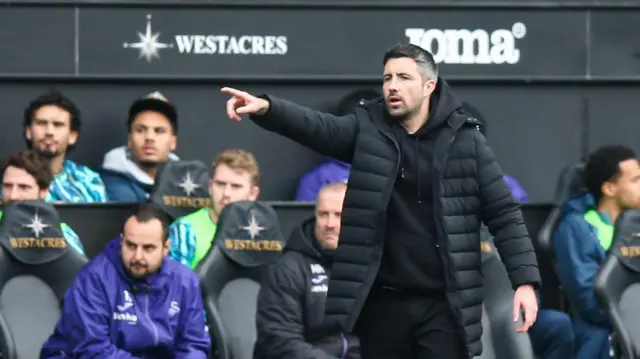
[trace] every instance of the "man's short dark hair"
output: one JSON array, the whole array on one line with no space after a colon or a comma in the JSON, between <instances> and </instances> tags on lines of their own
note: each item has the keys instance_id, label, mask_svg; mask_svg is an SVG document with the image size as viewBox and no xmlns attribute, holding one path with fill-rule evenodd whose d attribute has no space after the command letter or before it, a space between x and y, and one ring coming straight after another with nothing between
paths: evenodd
<instances>
[{"instance_id":1,"label":"man's short dark hair","mask_svg":"<svg viewBox=\"0 0 640 359\"><path fill-rule=\"evenodd\" d=\"M163 242L167 240L169 236L169 220L168 215L157 206L151 203L144 203L139 205L138 205L134 211L128 219L135 217L139 223L147 223L151 221L156 219L160 221L162 228L162 234Z\"/></svg>"},{"instance_id":2,"label":"man's short dark hair","mask_svg":"<svg viewBox=\"0 0 640 359\"><path fill-rule=\"evenodd\" d=\"M31 150L25 150L20 152L9 155L2 160L1 172L3 177L8 167L15 167L23 170L35 178L37 184L40 190L48 189L53 179L53 174L52 176L49 160L45 158L35 151Z\"/></svg>"},{"instance_id":3,"label":"man's short dark hair","mask_svg":"<svg viewBox=\"0 0 640 359\"><path fill-rule=\"evenodd\" d=\"M385 53L383 61L383 65L386 65L390 59L403 58L411 58L416 62L424 78L432 80L436 80L438 76L438 67L434 59L432 54L428 51L416 45L410 44L397 44Z\"/></svg>"},{"instance_id":4,"label":"man's short dark hair","mask_svg":"<svg viewBox=\"0 0 640 359\"><path fill-rule=\"evenodd\" d=\"M71 131L79 132L81 127L80 111L76 104L60 92L60 91L52 90L37 97L30 102L24 112L23 127L25 129L31 125L36 111L45 106L55 106L69 113L70 117L70 125ZM31 142L26 139L28 148L31 148ZM69 145L69 149L73 149L73 145Z\"/></svg>"},{"instance_id":5,"label":"man's short dark hair","mask_svg":"<svg viewBox=\"0 0 640 359\"><path fill-rule=\"evenodd\" d=\"M620 163L627 160L636 158L634 151L626 146L616 145L608 145L598 149L588 157L584 172L584 181L588 192L592 194L598 203L602 197L602 193L601 188L604 183L610 181L614 182L620 177Z\"/></svg>"}]
</instances>

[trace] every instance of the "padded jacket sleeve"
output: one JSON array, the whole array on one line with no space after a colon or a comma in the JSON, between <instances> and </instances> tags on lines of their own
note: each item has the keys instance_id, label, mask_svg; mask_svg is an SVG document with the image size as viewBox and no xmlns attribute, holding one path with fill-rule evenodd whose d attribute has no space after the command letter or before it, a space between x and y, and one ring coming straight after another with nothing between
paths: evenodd
<instances>
[{"instance_id":1,"label":"padded jacket sleeve","mask_svg":"<svg viewBox=\"0 0 640 359\"><path fill-rule=\"evenodd\" d=\"M347 162L351 162L353 155L357 135L359 127L355 114L339 117L326 113L315 111L286 100L269 95L260 96L270 102L270 108L264 116L250 116L251 120L262 128L279 134L299 143L300 144L327 156Z\"/></svg>"},{"instance_id":2,"label":"padded jacket sleeve","mask_svg":"<svg viewBox=\"0 0 640 359\"><path fill-rule=\"evenodd\" d=\"M290 268L286 261L280 261L270 267L262 283L258 297L256 318L257 336L256 350L261 352L253 356L265 359L338 359L305 341L303 318L303 302L305 286L303 275L299 269Z\"/></svg>"},{"instance_id":3,"label":"padded jacket sleeve","mask_svg":"<svg viewBox=\"0 0 640 359\"><path fill-rule=\"evenodd\" d=\"M195 273L189 282L187 291L185 291L185 303L189 303L187 307L182 309L180 313L180 328L175 339L175 344L176 348L175 359L207 359L208 355L210 351L211 343L209 335L204 328L206 328L203 305L199 283Z\"/></svg>"},{"instance_id":4,"label":"padded jacket sleeve","mask_svg":"<svg viewBox=\"0 0 640 359\"><path fill-rule=\"evenodd\" d=\"M506 268L513 287L517 287L524 284L530 284L539 289L541 281L535 251L524 222L523 216L518 204L512 196L508 186L502 178L502 172L492 151L481 133L475 132L476 146L477 181L479 188L479 196L481 204L481 217L493 236L495 245Z\"/></svg>"},{"instance_id":5,"label":"padded jacket sleeve","mask_svg":"<svg viewBox=\"0 0 640 359\"><path fill-rule=\"evenodd\" d=\"M598 249L594 247L599 244L596 240L588 240L592 235L587 224L584 219L576 215L570 215L561 221L556 230L553 240L559 278L574 308L581 319L605 327L609 327L607 314L605 309L599 306L594 290L595 280L601 265L599 260Z\"/></svg>"},{"instance_id":6,"label":"padded jacket sleeve","mask_svg":"<svg viewBox=\"0 0 640 359\"><path fill-rule=\"evenodd\" d=\"M66 343L67 357L82 359L96 358L115 359L140 359L127 352L119 349L111 342L109 324L111 311L106 301L106 296L101 283L101 279L85 272L81 272L65 295L63 302L63 309L61 318L56 327L54 337L61 337ZM42 354L40 358L50 358ZM47 345L46 343L43 354Z\"/></svg>"}]
</instances>

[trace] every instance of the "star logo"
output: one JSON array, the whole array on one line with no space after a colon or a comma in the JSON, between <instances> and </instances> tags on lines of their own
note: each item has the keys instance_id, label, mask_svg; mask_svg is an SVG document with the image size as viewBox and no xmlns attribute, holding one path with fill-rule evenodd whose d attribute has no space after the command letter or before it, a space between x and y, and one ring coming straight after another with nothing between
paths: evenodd
<instances>
[{"instance_id":1,"label":"star logo","mask_svg":"<svg viewBox=\"0 0 640 359\"><path fill-rule=\"evenodd\" d=\"M127 48L139 49L139 58L145 58L147 62L151 62L153 58L159 59L159 49L173 48L173 43L163 43L159 41L160 32L153 33L151 23L152 15L148 14L147 17L146 33L137 32L138 38L139 41L134 43L124 43L122 47Z\"/></svg>"},{"instance_id":2,"label":"star logo","mask_svg":"<svg viewBox=\"0 0 640 359\"><path fill-rule=\"evenodd\" d=\"M201 187L201 185L194 183L191 175L190 172L187 172L180 183L177 184L177 186L182 188L187 196L191 196L192 194L196 189Z\"/></svg>"},{"instance_id":3,"label":"star logo","mask_svg":"<svg viewBox=\"0 0 640 359\"><path fill-rule=\"evenodd\" d=\"M254 214L252 213L251 219L248 226L239 227L241 228L239 229L246 230L249 234L252 240L254 240L257 235L259 235L259 233L268 228L259 226Z\"/></svg>"},{"instance_id":4,"label":"star logo","mask_svg":"<svg viewBox=\"0 0 640 359\"><path fill-rule=\"evenodd\" d=\"M45 228L50 227L50 225L46 224L44 224L37 213L31 218L31 223L29 224L23 225L23 227L30 228L37 239L38 238L39 238L41 233L43 232Z\"/></svg>"}]
</instances>

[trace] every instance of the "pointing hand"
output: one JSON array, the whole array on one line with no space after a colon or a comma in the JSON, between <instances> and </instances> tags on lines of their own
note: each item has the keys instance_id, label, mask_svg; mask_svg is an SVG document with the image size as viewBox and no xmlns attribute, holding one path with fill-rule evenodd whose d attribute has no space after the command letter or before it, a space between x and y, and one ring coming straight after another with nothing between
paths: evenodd
<instances>
[{"instance_id":1,"label":"pointing hand","mask_svg":"<svg viewBox=\"0 0 640 359\"><path fill-rule=\"evenodd\" d=\"M234 88L224 87L220 91L231 95L231 98L227 101L226 108L227 114L230 119L240 121L241 119L240 115L247 114L264 115L268 110L270 105L268 100L256 97L246 92L235 89Z\"/></svg>"}]
</instances>

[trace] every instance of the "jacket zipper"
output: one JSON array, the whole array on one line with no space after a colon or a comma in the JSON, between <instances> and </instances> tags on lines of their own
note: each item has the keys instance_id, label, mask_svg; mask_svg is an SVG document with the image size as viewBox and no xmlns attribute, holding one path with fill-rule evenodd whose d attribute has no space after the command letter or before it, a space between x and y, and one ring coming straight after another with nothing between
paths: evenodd
<instances>
[{"instance_id":1,"label":"jacket zipper","mask_svg":"<svg viewBox=\"0 0 640 359\"><path fill-rule=\"evenodd\" d=\"M158 341L158 332L157 328L155 324L151 319L149 313L149 302L150 292L150 288L147 284L147 294L145 298L145 315L147 319L150 323L153 330L154 336L154 346L156 346Z\"/></svg>"}]
</instances>

